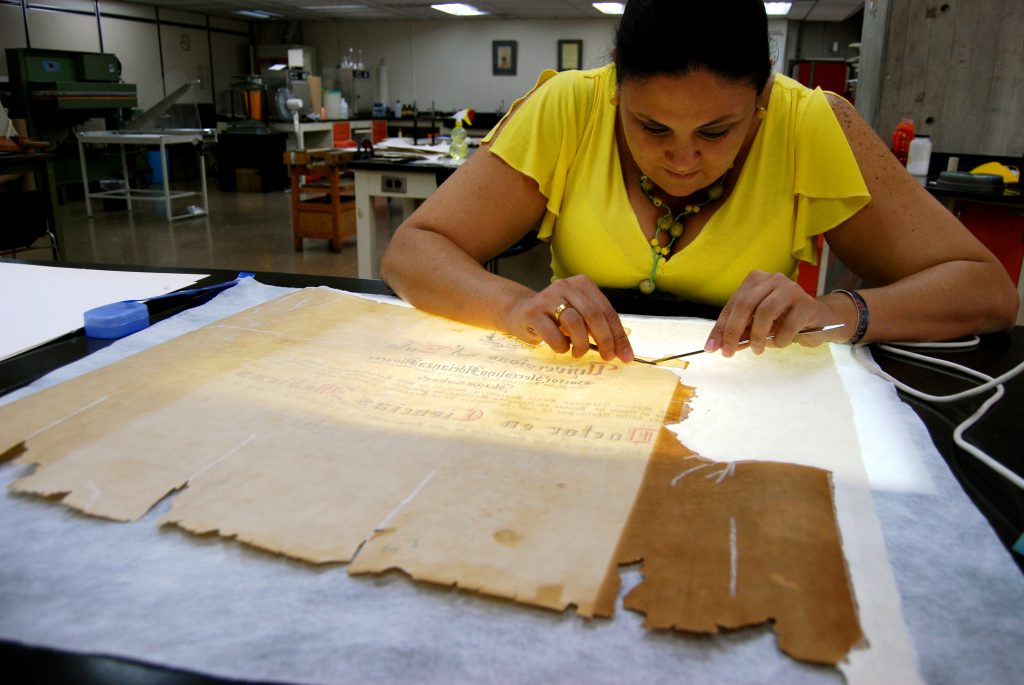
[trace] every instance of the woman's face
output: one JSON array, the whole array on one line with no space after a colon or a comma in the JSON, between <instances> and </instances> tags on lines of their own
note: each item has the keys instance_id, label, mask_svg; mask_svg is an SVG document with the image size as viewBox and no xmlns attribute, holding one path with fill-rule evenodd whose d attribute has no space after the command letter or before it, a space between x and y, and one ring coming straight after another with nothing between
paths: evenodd
<instances>
[{"instance_id":1,"label":"woman's face","mask_svg":"<svg viewBox=\"0 0 1024 685\"><path fill-rule=\"evenodd\" d=\"M684 75L658 76L640 80L624 79L619 88L619 114L626 143L639 169L667 194L678 197L687 196L712 184L729 169L750 133L757 105L757 91L750 83L724 80L703 70Z\"/></svg>"}]
</instances>

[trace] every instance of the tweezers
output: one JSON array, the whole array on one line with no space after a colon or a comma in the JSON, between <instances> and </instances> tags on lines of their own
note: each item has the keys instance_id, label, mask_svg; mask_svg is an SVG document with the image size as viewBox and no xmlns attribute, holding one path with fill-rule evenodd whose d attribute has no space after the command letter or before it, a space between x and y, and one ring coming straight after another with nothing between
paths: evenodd
<instances>
[{"instance_id":1,"label":"tweezers","mask_svg":"<svg viewBox=\"0 0 1024 685\"><path fill-rule=\"evenodd\" d=\"M633 357L635 362L652 365L657 365L664 362L704 353L706 350L701 349L674 355L667 356L652 360L639 357ZM797 336L808 334L825 332L845 327L845 324L839 323L819 327L804 329L798 332ZM744 345L749 344L750 340L746 339L739 341L738 345ZM596 350L598 349L596 345L592 343L589 348ZM769 335L765 340L773 340L775 336Z\"/></svg>"}]
</instances>

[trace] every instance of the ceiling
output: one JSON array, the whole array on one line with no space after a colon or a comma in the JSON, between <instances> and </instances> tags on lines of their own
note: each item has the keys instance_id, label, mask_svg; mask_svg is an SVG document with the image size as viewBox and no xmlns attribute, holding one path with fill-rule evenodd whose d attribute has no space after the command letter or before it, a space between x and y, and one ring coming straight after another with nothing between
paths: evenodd
<instances>
[{"instance_id":1,"label":"ceiling","mask_svg":"<svg viewBox=\"0 0 1024 685\"><path fill-rule=\"evenodd\" d=\"M471 21L475 18L459 18L431 9L430 3L448 0L132 0L158 7L245 20L261 21L237 15L238 10L258 10L278 15L270 21L293 20L422 20ZM599 18L604 16L592 7L590 0L463 0L488 13L491 18L508 19L566 19ZM813 21L844 21L864 6L864 0L805 0L793 2L787 19Z\"/></svg>"}]
</instances>

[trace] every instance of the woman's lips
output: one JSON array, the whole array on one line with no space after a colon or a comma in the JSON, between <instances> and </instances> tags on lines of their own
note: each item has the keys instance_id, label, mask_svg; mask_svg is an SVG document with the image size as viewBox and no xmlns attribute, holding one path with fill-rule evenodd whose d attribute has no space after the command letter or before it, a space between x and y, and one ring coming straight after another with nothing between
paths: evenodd
<instances>
[{"instance_id":1,"label":"woman's lips","mask_svg":"<svg viewBox=\"0 0 1024 685\"><path fill-rule=\"evenodd\" d=\"M670 177L676 180L689 180L695 178L700 173L700 169L686 172L677 172L666 168L665 171Z\"/></svg>"}]
</instances>

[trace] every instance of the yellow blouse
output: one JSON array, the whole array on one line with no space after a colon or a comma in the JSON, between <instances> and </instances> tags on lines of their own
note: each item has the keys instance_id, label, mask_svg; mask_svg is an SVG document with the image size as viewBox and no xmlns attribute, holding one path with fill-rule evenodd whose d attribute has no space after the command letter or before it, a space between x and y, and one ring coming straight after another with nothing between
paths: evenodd
<instances>
[{"instance_id":1,"label":"yellow blouse","mask_svg":"<svg viewBox=\"0 0 1024 685\"><path fill-rule=\"evenodd\" d=\"M817 263L816 236L844 222L871 200L854 156L824 94L776 74L767 111L734 188L693 242L658 266L655 277L658 289L692 301L722 306L751 270L782 272L795 280L800 261ZM633 288L651 275L652 251L626 194L615 137L616 106L611 102L616 89L614 65L588 71L544 72L528 95L516 102L504 119L505 126L490 149L512 167L536 180L547 201L539 235L551 244L553 280L584 272L602 287Z\"/></svg>"}]
</instances>

